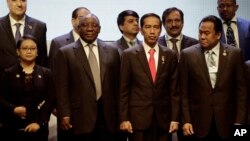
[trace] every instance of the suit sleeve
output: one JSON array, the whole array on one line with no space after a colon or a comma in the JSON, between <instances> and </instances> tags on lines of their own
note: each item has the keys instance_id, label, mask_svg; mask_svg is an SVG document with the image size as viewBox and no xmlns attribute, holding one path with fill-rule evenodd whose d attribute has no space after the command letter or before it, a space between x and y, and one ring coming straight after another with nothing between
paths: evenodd
<instances>
[{"instance_id":1,"label":"suit sleeve","mask_svg":"<svg viewBox=\"0 0 250 141\"><path fill-rule=\"evenodd\" d=\"M128 111L129 105L129 99L130 91L131 75L130 73L131 69L129 57L127 53L128 52L124 52L122 56L121 62L120 75L120 86L119 95L120 93L119 100L119 108L120 122L124 121L128 121L129 119L129 109Z\"/></svg>"}]
</instances>

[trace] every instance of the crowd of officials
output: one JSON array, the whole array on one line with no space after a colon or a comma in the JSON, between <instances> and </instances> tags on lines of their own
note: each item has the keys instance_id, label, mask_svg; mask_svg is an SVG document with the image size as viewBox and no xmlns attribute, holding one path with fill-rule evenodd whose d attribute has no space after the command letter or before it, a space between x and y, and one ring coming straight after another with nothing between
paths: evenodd
<instances>
[{"instance_id":1,"label":"crowd of officials","mask_svg":"<svg viewBox=\"0 0 250 141\"><path fill-rule=\"evenodd\" d=\"M33 18L26 15L27 0L6 0L9 10L9 14L0 18L0 128L0 140L23 141L48 141L50 114L54 114L57 118L57 141L172 141L172 134L176 132L179 141L209 141L214 140L231 141L230 128L234 125L241 125L250 124L250 60L250 21L236 16L239 6L235 0L217 0L217 10L220 16L207 15L200 20L199 27L198 40L183 34L182 30L184 25L184 14L181 9L170 7L163 11L162 17L154 13L146 13L140 17L134 10L121 11L117 17L117 24L122 36L116 41L108 43L98 38L101 28L100 22L97 16L85 7L78 7L72 13L72 30L65 34L53 39L48 52L46 44L46 23ZM142 41L137 38L139 32L143 37ZM161 34L165 28L165 34L161 36Z\"/></svg>"}]
</instances>

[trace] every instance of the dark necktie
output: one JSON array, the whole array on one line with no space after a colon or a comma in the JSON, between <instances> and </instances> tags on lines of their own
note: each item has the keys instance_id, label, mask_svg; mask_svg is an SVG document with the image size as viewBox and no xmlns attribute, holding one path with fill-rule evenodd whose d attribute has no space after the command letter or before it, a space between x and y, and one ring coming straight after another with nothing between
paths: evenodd
<instances>
[{"instance_id":1,"label":"dark necktie","mask_svg":"<svg viewBox=\"0 0 250 141\"><path fill-rule=\"evenodd\" d=\"M88 44L89 50L89 55L88 59L91 70L94 80L96 91L96 99L98 100L101 96L101 85L100 72L100 68L99 70L97 59L93 51L93 49L92 51L94 45L92 44Z\"/></svg>"},{"instance_id":2,"label":"dark necktie","mask_svg":"<svg viewBox=\"0 0 250 141\"><path fill-rule=\"evenodd\" d=\"M227 42L227 44L234 46L236 46L236 43L234 34L233 30L231 26L231 23L234 23L232 21L229 21L225 22L227 25L228 26L226 34Z\"/></svg>"},{"instance_id":3,"label":"dark necktie","mask_svg":"<svg viewBox=\"0 0 250 141\"><path fill-rule=\"evenodd\" d=\"M15 24L16 28L15 38L16 44L18 41L21 37L20 29L21 23L17 23Z\"/></svg>"},{"instance_id":4,"label":"dark necktie","mask_svg":"<svg viewBox=\"0 0 250 141\"><path fill-rule=\"evenodd\" d=\"M152 78L154 83L155 83L156 71L156 65L154 57L155 49L150 49L148 53L150 54L149 61L148 60L149 65Z\"/></svg>"},{"instance_id":5,"label":"dark necktie","mask_svg":"<svg viewBox=\"0 0 250 141\"><path fill-rule=\"evenodd\" d=\"M179 40L175 38L171 38L170 41L172 42L173 46L173 48L172 49L176 52L178 60L179 58L179 53L176 42Z\"/></svg>"},{"instance_id":6,"label":"dark necktie","mask_svg":"<svg viewBox=\"0 0 250 141\"><path fill-rule=\"evenodd\" d=\"M135 41L132 41L132 39L129 43L131 46L132 48L135 44Z\"/></svg>"},{"instance_id":7,"label":"dark necktie","mask_svg":"<svg viewBox=\"0 0 250 141\"><path fill-rule=\"evenodd\" d=\"M207 64L209 72L210 80L213 87L214 87L216 80L216 69L215 71L216 67L216 63L214 59L214 57L215 53L212 51L207 51L208 55L207 60Z\"/></svg>"}]
</instances>

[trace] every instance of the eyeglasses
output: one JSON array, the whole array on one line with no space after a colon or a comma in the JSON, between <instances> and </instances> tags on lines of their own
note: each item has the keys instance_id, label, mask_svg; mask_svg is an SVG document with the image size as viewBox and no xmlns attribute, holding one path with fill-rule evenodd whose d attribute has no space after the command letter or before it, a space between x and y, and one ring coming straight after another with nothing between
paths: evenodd
<instances>
[{"instance_id":1,"label":"eyeglasses","mask_svg":"<svg viewBox=\"0 0 250 141\"><path fill-rule=\"evenodd\" d=\"M21 49L21 50L26 52L30 51L33 52L37 50L37 48L28 48L24 47L19 49Z\"/></svg>"},{"instance_id":2,"label":"eyeglasses","mask_svg":"<svg viewBox=\"0 0 250 141\"><path fill-rule=\"evenodd\" d=\"M236 5L233 3L228 3L226 4L219 4L218 7L220 9L229 8L231 8Z\"/></svg>"}]
</instances>

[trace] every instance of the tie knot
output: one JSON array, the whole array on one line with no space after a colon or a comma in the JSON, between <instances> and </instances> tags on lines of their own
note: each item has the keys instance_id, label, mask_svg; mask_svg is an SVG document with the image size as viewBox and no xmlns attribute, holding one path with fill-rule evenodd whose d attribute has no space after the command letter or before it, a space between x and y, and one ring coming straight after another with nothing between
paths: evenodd
<instances>
[{"instance_id":1,"label":"tie knot","mask_svg":"<svg viewBox=\"0 0 250 141\"><path fill-rule=\"evenodd\" d=\"M224 23L228 26L231 26L231 23L237 23L234 21L227 21Z\"/></svg>"},{"instance_id":2,"label":"tie knot","mask_svg":"<svg viewBox=\"0 0 250 141\"><path fill-rule=\"evenodd\" d=\"M151 55L149 56L153 56L155 52L155 49L150 49L148 53Z\"/></svg>"},{"instance_id":3,"label":"tie knot","mask_svg":"<svg viewBox=\"0 0 250 141\"><path fill-rule=\"evenodd\" d=\"M170 41L173 43L175 43L179 40L175 38L171 38Z\"/></svg>"},{"instance_id":4,"label":"tie knot","mask_svg":"<svg viewBox=\"0 0 250 141\"><path fill-rule=\"evenodd\" d=\"M19 29L21 25L21 23L15 23L16 28Z\"/></svg>"},{"instance_id":5,"label":"tie knot","mask_svg":"<svg viewBox=\"0 0 250 141\"><path fill-rule=\"evenodd\" d=\"M135 45L135 41L132 40L128 43L132 46L134 46Z\"/></svg>"},{"instance_id":6,"label":"tie knot","mask_svg":"<svg viewBox=\"0 0 250 141\"><path fill-rule=\"evenodd\" d=\"M88 44L87 47L88 45L89 49L91 49L92 50L94 46L94 44Z\"/></svg>"}]
</instances>

